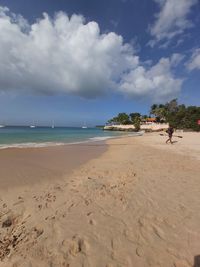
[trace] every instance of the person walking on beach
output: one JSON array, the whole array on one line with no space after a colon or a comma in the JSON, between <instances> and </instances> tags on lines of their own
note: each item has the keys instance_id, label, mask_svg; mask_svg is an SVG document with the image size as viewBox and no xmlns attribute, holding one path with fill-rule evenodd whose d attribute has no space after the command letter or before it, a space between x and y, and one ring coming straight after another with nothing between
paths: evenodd
<instances>
[{"instance_id":1,"label":"person walking on beach","mask_svg":"<svg viewBox=\"0 0 200 267\"><path fill-rule=\"evenodd\" d=\"M166 130L166 134L167 133L169 138L166 140L166 145L170 140L171 145L172 143L173 145L172 138L174 132L174 128L172 126L168 126L170 127Z\"/></svg>"}]
</instances>

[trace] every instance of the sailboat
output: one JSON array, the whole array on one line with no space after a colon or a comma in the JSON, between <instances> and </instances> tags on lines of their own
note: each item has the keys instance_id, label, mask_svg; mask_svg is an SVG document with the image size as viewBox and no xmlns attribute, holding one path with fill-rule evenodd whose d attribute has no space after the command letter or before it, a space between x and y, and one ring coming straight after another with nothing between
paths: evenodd
<instances>
[{"instance_id":1,"label":"sailboat","mask_svg":"<svg viewBox=\"0 0 200 267\"><path fill-rule=\"evenodd\" d=\"M84 123L84 126L83 124L82 129L87 129L86 123Z\"/></svg>"},{"instance_id":2,"label":"sailboat","mask_svg":"<svg viewBox=\"0 0 200 267\"><path fill-rule=\"evenodd\" d=\"M32 125L30 125L30 128L36 128L34 121Z\"/></svg>"},{"instance_id":3,"label":"sailboat","mask_svg":"<svg viewBox=\"0 0 200 267\"><path fill-rule=\"evenodd\" d=\"M0 128L4 128L5 126L4 121L3 124L0 124Z\"/></svg>"},{"instance_id":4,"label":"sailboat","mask_svg":"<svg viewBox=\"0 0 200 267\"><path fill-rule=\"evenodd\" d=\"M55 128L54 121L52 121L52 125L51 128L54 129Z\"/></svg>"}]
</instances>

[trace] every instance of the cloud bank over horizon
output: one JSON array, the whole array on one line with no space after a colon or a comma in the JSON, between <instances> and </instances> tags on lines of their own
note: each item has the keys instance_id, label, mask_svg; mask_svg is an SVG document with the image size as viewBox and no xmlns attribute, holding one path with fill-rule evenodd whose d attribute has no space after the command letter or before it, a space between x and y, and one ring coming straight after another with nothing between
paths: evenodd
<instances>
[{"instance_id":1,"label":"cloud bank over horizon","mask_svg":"<svg viewBox=\"0 0 200 267\"><path fill-rule=\"evenodd\" d=\"M123 37L113 32L101 33L98 23L92 21L87 23L83 16L74 14L70 18L65 12L59 12L52 18L46 13L34 23L30 25L27 20L20 15L12 14L7 7L0 7L0 29L1 33L0 40L0 92L20 92L27 93L31 92L35 94L48 95L71 93L86 98L94 98L110 92L118 92L131 97L150 97L154 100L159 101L165 101L172 97L176 97L180 91L183 80L175 77L174 68L181 60L181 55L175 54L168 58L162 58L155 64L147 67L141 62L132 45L123 42Z\"/></svg>"}]
</instances>

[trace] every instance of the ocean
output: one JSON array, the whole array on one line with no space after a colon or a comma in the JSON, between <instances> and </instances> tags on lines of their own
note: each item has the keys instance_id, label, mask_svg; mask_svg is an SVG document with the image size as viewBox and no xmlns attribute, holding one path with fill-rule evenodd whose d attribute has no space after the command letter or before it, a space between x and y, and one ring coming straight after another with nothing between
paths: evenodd
<instances>
[{"instance_id":1,"label":"ocean","mask_svg":"<svg viewBox=\"0 0 200 267\"><path fill-rule=\"evenodd\" d=\"M102 129L98 128L88 128L84 129L76 127L54 127L56 128L40 127L33 128L27 127L12 127L6 126L8 127L0 128L0 149L3 149L11 147L17 147L21 148L26 147L41 147L58 145L69 144L73 144L86 142L99 141L124 135L130 135L130 133L122 132L103 131ZM131 135L138 135L135 133L131 133Z\"/></svg>"}]
</instances>

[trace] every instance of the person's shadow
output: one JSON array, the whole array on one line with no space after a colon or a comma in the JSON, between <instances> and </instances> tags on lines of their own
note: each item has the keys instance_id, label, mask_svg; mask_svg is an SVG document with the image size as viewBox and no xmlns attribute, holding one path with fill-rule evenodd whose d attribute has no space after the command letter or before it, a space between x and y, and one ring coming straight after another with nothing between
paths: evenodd
<instances>
[{"instance_id":1,"label":"person's shadow","mask_svg":"<svg viewBox=\"0 0 200 267\"><path fill-rule=\"evenodd\" d=\"M194 263L193 267L200 267L200 255L198 255L194 257Z\"/></svg>"}]
</instances>

